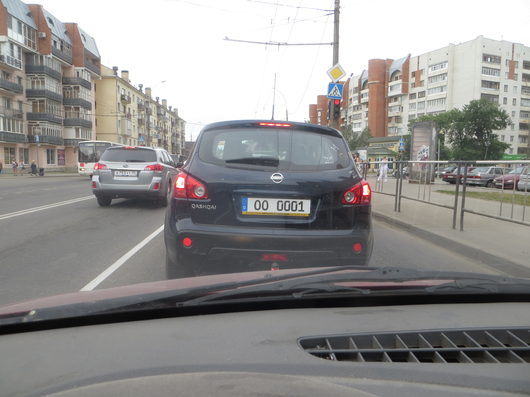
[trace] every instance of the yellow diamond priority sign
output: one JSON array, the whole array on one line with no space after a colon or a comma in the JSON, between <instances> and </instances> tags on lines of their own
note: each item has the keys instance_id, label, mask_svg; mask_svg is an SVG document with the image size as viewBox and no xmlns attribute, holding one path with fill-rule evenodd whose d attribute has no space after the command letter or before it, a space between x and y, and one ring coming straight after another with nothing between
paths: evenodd
<instances>
[{"instance_id":1,"label":"yellow diamond priority sign","mask_svg":"<svg viewBox=\"0 0 530 397\"><path fill-rule=\"evenodd\" d=\"M332 79L333 82L336 82L346 75L346 74L343 68L338 64L337 64L327 71L328 76Z\"/></svg>"}]
</instances>

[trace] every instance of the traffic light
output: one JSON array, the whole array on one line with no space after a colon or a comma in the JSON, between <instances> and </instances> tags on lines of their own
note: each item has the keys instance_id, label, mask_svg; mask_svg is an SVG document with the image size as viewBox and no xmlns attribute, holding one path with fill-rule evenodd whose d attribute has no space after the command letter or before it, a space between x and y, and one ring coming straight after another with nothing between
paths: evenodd
<instances>
[{"instance_id":1,"label":"traffic light","mask_svg":"<svg viewBox=\"0 0 530 397\"><path fill-rule=\"evenodd\" d=\"M340 109L341 100L339 99L334 99L333 114L333 118L334 120L338 120L340 119L341 107Z\"/></svg>"}]
</instances>

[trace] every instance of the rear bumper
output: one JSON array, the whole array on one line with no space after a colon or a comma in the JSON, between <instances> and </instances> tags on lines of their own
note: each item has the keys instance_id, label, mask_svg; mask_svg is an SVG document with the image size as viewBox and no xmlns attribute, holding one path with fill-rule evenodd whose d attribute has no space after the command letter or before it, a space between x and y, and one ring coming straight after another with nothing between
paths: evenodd
<instances>
[{"instance_id":1,"label":"rear bumper","mask_svg":"<svg viewBox=\"0 0 530 397\"><path fill-rule=\"evenodd\" d=\"M320 266L355 265L367 265L371 256L373 244L373 236L371 228L356 230L335 230L303 231L296 229L232 227L193 224L189 219L172 222L167 216L164 234L167 254L170 261L189 268L196 274L208 274L263 270L270 270L272 263L277 263L280 268L290 268ZM182 242L185 237L192 239L192 247L185 248ZM262 257L268 254L279 254L280 261ZM363 247L358 253L353 250L354 243L360 243Z\"/></svg>"},{"instance_id":2,"label":"rear bumper","mask_svg":"<svg viewBox=\"0 0 530 397\"><path fill-rule=\"evenodd\" d=\"M125 184L115 184L101 183L97 175L92 177L92 183L96 185L92 189L93 194L97 196L104 196L116 198L156 198L163 197L165 193L161 178L153 178L152 182L147 185ZM158 189L154 189L156 184L158 184Z\"/></svg>"}]
</instances>

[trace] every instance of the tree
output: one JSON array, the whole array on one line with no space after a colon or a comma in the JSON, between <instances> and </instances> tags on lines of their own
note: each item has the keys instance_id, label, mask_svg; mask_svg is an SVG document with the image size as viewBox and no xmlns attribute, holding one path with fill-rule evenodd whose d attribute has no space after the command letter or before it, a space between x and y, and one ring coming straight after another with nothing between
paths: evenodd
<instances>
[{"instance_id":1,"label":"tree","mask_svg":"<svg viewBox=\"0 0 530 397\"><path fill-rule=\"evenodd\" d=\"M350 150L354 151L356 149L368 146L368 140L372 137L369 129L367 126L361 133L353 132L352 125L347 125L340 130L348 143Z\"/></svg>"},{"instance_id":2,"label":"tree","mask_svg":"<svg viewBox=\"0 0 530 397\"><path fill-rule=\"evenodd\" d=\"M456 109L435 115L428 115L421 117L418 121L432 120L437 123L440 133L446 136L452 147L451 152L452 159L459 160L497 160L502 158L504 152L510 145L499 141L494 131L504 129L510 124L510 118L506 111L497 104L487 100L472 100L469 104L463 106L462 110ZM448 153L441 145L441 153Z\"/></svg>"}]
</instances>

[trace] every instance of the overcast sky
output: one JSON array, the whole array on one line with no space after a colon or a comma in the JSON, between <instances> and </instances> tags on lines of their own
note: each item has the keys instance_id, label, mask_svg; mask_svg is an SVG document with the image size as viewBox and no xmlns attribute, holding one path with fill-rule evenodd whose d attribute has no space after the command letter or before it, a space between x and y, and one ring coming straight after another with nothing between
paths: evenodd
<instances>
[{"instance_id":1,"label":"overcast sky","mask_svg":"<svg viewBox=\"0 0 530 397\"><path fill-rule=\"evenodd\" d=\"M289 120L303 121L308 119L308 104L316 102L316 96L325 93L329 79L326 72L332 65L332 49L331 45L313 46L269 46L228 41L223 38L264 42L313 43L330 43L333 39L333 0L44 0L40 0L47 10L64 22L76 22L96 40L104 65L129 70L132 83L153 87L153 95L168 99L169 104L179 109L180 116L187 121L187 138L196 137L202 125L216 121L232 119L271 118L272 112L274 78L276 74L276 94L275 119L285 119L287 109ZM348 74L357 74L367 67L367 60L373 58L400 58L408 54L417 55L454 43L468 41L480 35L493 39L513 41L530 46L530 0L441 0L437 2L421 0L341 0L340 37L340 63Z\"/></svg>"}]
</instances>

